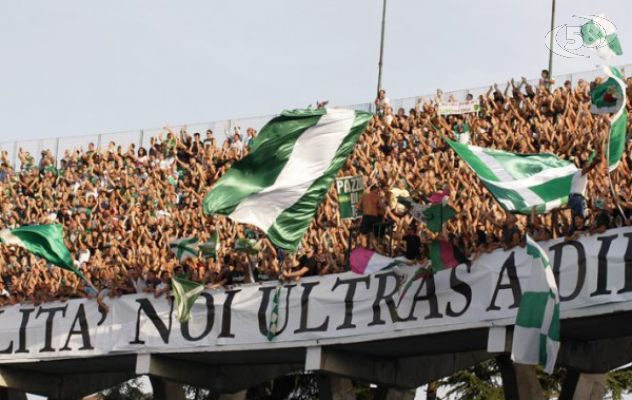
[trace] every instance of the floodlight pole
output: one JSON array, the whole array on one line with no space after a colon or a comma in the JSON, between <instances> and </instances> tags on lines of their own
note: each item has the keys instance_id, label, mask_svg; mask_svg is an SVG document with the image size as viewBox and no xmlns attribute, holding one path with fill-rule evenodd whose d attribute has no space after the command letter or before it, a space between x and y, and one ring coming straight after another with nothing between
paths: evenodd
<instances>
[{"instance_id":1,"label":"floodlight pole","mask_svg":"<svg viewBox=\"0 0 632 400\"><path fill-rule=\"evenodd\" d=\"M554 41L555 33L554 35L555 23L555 6L556 0L552 0L551 23L550 37L549 52L549 60L548 65L549 79L553 79L553 51Z\"/></svg>"},{"instance_id":2,"label":"floodlight pole","mask_svg":"<svg viewBox=\"0 0 632 400\"><path fill-rule=\"evenodd\" d=\"M381 27L380 51L378 67L378 77L377 90L378 96L381 89L382 72L383 58L384 45L385 25L386 10L387 4L387 0L383 0L383 7Z\"/></svg>"}]
</instances>

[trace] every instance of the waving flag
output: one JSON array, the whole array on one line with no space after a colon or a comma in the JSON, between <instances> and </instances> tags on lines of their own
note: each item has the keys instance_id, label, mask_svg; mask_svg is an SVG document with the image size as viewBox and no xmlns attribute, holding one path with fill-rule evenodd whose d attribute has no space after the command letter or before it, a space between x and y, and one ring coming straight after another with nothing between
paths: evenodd
<instances>
[{"instance_id":1,"label":"waving flag","mask_svg":"<svg viewBox=\"0 0 632 400\"><path fill-rule=\"evenodd\" d=\"M577 169L571 162L563 160L552 154L516 154L503 151L462 144L443 138L471 168L499 203L509 212L519 213L528 215L535 205L537 213L543 213L558 207L566 203L570 192L572 178Z\"/></svg>"},{"instance_id":2,"label":"waving flag","mask_svg":"<svg viewBox=\"0 0 632 400\"><path fill-rule=\"evenodd\" d=\"M403 259L395 259L381 255L374 251L364 248L355 248L350 255L350 262L351 270L356 273L368 275L390 267L407 264L407 261Z\"/></svg>"},{"instance_id":3,"label":"waving flag","mask_svg":"<svg viewBox=\"0 0 632 400\"><path fill-rule=\"evenodd\" d=\"M592 108L591 112L599 114L606 113L613 113L610 124L610 129L607 146L607 152L608 168L610 172L616 169L622 157L626 143L627 120L626 99L626 84L623 76L617 68L613 67L604 66L604 71L608 77L606 81L595 88L591 92Z\"/></svg>"},{"instance_id":4,"label":"waving flag","mask_svg":"<svg viewBox=\"0 0 632 400\"><path fill-rule=\"evenodd\" d=\"M533 257L530 277L520 303L517 316L513 335L512 352L512 359L517 363L534 365L539 364L543 367L545 372L551 374L555 365L559 348L560 338L559 294L550 262L546 253L531 237L527 235L527 254Z\"/></svg>"},{"instance_id":5,"label":"waving flag","mask_svg":"<svg viewBox=\"0 0 632 400\"><path fill-rule=\"evenodd\" d=\"M207 214L223 214L238 222L255 225L265 231L271 241L280 248L291 251L296 250L316 211L330 187L337 173L352 150L359 136L365 129L373 114L364 112L340 109L286 110L279 116L271 120L254 140L250 153L243 159L234 163L231 169L221 177L204 199L203 208Z\"/></svg>"},{"instance_id":6,"label":"waving flag","mask_svg":"<svg viewBox=\"0 0 632 400\"><path fill-rule=\"evenodd\" d=\"M204 290L204 286L199 283L190 281L182 277L174 277L172 280L172 286L176 311L176 318L181 322L186 322L190 319L192 307L200 295Z\"/></svg>"},{"instance_id":7,"label":"waving flag","mask_svg":"<svg viewBox=\"0 0 632 400\"><path fill-rule=\"evenodd\" d=\"M429 253L429 257L431 261L433 273L446 269L453 268L462 263L468 261L463 259L463 257L456 252L451 242L447 240L435 239L428 245Z\"/></svg>"},{"instance_id":8,"label":"waving flag","mask_svg":"<svg viewBox=\"0 0 632 400\"><path fill-rule=\"evenodd\" d=\"M52 264L64 269L71 271L83 278L83 275L74 267L71 253L67 248L64 242L63 235L63 227L59 224L48 224L44 225L32 225L24 226L14 229L6 229L0 231L0 242L6 245L14 245L22 248L38 256L43 258Z\"/></svg>"},{"instance_id":9,"label":"waving flag","mask_svg":"<svg viewBox=\"0 0 632 400\"><path fill-rule=\"evenodd\" d=\"M206 259L215 258L220 248L220 242L218 233L214 232L211 237L208 241L203 243L198 246L198 249L203 257Z\"/></svg>"},{"instance_id":10,"label":"waving flag","mask_svg":"<svg viewBox=\"0 0 632 400\"><path fill-rule=\"evenodd\" d=\"M238 238L235 242L234 248L236 251L243 252L250 254L258 254L261 249L261 242L254 239L244 238Z\"/></svg>"},{"instance_id":11,"label":"waving flag","mask_svg":"<svg viewBox=\"0 0 632 400\"><path fill-rule=\"evenodd\" d=\"M196 257L198 253L198 249L196 245L198 241L198 238L193 237L189 238L174 240L170 243L170 247L172 251L180 262L190 258Z\"/></svg>"},{"instance_id":12,"label":"waving flag","mask_svg":"<svg viewBox=\"0 0 632 400\"><path fill-rule=\"evenodd\" d=\"M580 32L584 46L594 49L600 57L606 60L623 54L620 42L614 25L602 15L597 16L591 15L579 17L590 20L580 28Z\"/></svg>"}]
</instances>

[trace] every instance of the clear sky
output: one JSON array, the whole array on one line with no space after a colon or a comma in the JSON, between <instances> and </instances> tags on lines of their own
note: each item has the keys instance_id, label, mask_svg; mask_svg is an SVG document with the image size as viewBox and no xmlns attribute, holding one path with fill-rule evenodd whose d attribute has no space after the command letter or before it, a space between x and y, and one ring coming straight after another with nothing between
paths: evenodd
<instances>
[{"instance_id":1,"label":"clear sky","mask_svg":"<svg viewBox=\"0 0 632 400\"><path fill-rule=\"evenodd\" d=\"M287 107L303 107L317 99L328 99L336 105L370 102L375 91L382 0L261 1L147 0L112 0L99 2L78 0L9 0L0 2L0 141L98 133L154 127L276 113ZM549 29L550 1L540 0L431 1L392 0L388 3L384 80L390 98L428 94L439 88L446 90L477 86L520 76L536 77L547 62L548 53L543 38ZM618 27L625 53L616 63L632 63L632 15L632 2L625 0L557 0L557 23L579 24L573 15L605 13ZM556 58L554 73L593 69L597 59L564 59Z\"/></svg>"}]
</instances>

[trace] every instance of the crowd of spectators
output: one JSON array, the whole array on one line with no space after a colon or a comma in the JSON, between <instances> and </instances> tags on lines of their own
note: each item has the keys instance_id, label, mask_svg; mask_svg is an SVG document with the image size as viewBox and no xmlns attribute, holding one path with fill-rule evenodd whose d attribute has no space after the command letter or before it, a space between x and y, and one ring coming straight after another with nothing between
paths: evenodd
<instances>
[{"instance_id":1,"label":"crowd of spectators","mask_svg":"<svg viewBox=\"0 0 632 400\"><path fill-rule=\"evenodd\" d=\"M518 246L526 229L538 240L564 236L570 238L624 224L628 220L618 212L607 179L603 150L608 128L608 118L590 113L590 87L600 82L579 81L574 88L569 81L553 90L549 78L542 79L539 85L510 81L504 91L495 86L479 99L479 112L445 116L438 114L437 101L421 103L411 110L393 110L385 92L380 93L375 103L377 111L339 175L364 177L368 195L360 207L375 215L370 227L340 218L335 187L328 192L297 253L291 255L275 247L253 227L234 223L225 217L204 215L201 205L204 196L233 162L247 156L250 142L258 133L249 127L243 138L240 130L222 142L209 130L201 133L166 129L145 148L123 148L111 142L102 149L90 144L87 149L68 151L57 161L49 151L43 151L39 161L20 149L18 170L14 170L5 151L0 156L0 227L12 228L28 224L61 223L64 227L66 243L78 267L100 292L106 289L110 296L139 292L165 293L172 275L183 273L211 288L266 280L291 280L306 276L345 271L348 246L369 246L386 255L425 259L424 244L438 236L416 222L396 198L403 195L422 203L435 192L444 191L457 216L446 224L443 234L470 259L495 248ZM588 172L586 215L572 215L566 208L543 215L519 216L507 215L461 159L441 140L442 135L481 146L521 153L551 152L581 165L592 154L598 154L597 166ZM28 302L36 303L91 295L85 284L73 273L53 266L19 248L0 245L0 305ZM614 191L628 218L632 208L632 154L629 140L622 162L612 176ZM175 239L195 237L204 243L216 234L220 237L217 255L192 257L180 262L168 246ZM247 238L258 241L258 252L236 251L236 241ZM627 78L627 109L631 111L632 79ZM373 229L378 222L389 229Z\"/></svg>"}]
</instances>

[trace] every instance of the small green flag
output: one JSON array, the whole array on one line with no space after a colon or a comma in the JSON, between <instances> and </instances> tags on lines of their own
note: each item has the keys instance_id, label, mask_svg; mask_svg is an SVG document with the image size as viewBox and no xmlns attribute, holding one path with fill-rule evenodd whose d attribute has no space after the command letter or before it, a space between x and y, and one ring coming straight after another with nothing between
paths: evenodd
<instances>
[{"instance_id":1,"label":"small green flag","mask_svg":"<svg viewBox=\"0 0 632 400\"><path fill-rule=\"evenodd\" d=\"M191 310L194 304L200 295L204 291L204 287L202 284L188 280L182 277L175 277L171 280L176 310L176 317L181 323L186 322L191 318Z\"/></svg>"},{"instance_id":2,"label":"small green flag","mask_svg":"<svg viewBox=\"0 0 632 400\"><path fill-rule=\"evenodd\" d=\"M198 248L201 254L205 259L214 258L216 257L220 247L220 242L218 232L214 232L208 241L203 243L198 246Z\"/></svg>"},{"instance_id":3,"label":"small green flag","mask_svg":"<svg viewBox=\"0 0 632 400\"><path fill-rule=\"evenodd\" d=\"M198 253L197 246L198 238L190 237L192 238L188 238L175 240L170 243L170 247L172 251L180 262L190 258L196 257Z\"/></svg>"},{"instance_id":4,"label":"small green flag","mask_svg":"<svg viewBox=\"0 0 632 400\"><path fill-rule=\"evenodd\" d=\"M623 76L618 69L614 67L604 66L604 71L608 78L606 81L595 88L591 92L591 98L592 104L591 111L596 114L613 113L610 123L610 129L606 152L609 172L613 171L619 164L625 150L626 142L627 125L626 92L627 87Z\"/></svg>"},{"instance_id":5,"label":"small green flag","mask_svg":"<svg viewBox=\"0 0 632 400\"><path fill-rule=\"evenodd\" d=\"M249 254L258 254L261 248L261 242L253 239L243 238L238 238L235 243L234 249L237 251L245 252Z\"/></svg>"},{"instance_id":6,"label":"small green flag","mask_svg":"<svg viewBox=\"0 0 632 400\"><path fill-rule=\"evenodd\" d=\"M443 228L443 224L449 220L455 217L456 213L454 209L451 206L443 204L433 204L424 210L423 214L425 222L429 230L433 232L437 233L441 232Z\"/></svg>"},{"instance_id":7,"label":"small green flag","mask_svg":"<svg viewBox=\"0 0 632 400\"><path fill-rule=\"evenodd\" d=\"M622 48L614 24L607 19L602 14L598 16L593 15L583 16L579 17L590 20L580 28L580 33L585 47L593 48L602 59L609 59L615 56L622 55Z\"/></svg>"},{"instance_id":8,"label":"small green flag","mask_svg":"<svg viewBox=\"0 0 632 400\"><path fill-rule=\"evenodd\" d=\"M268 329L267 340L272 341L276 337L278 329L279 309L280 297L282 285L277 285L272 299L272 309Z\"/></svg>"}]
</instances>

